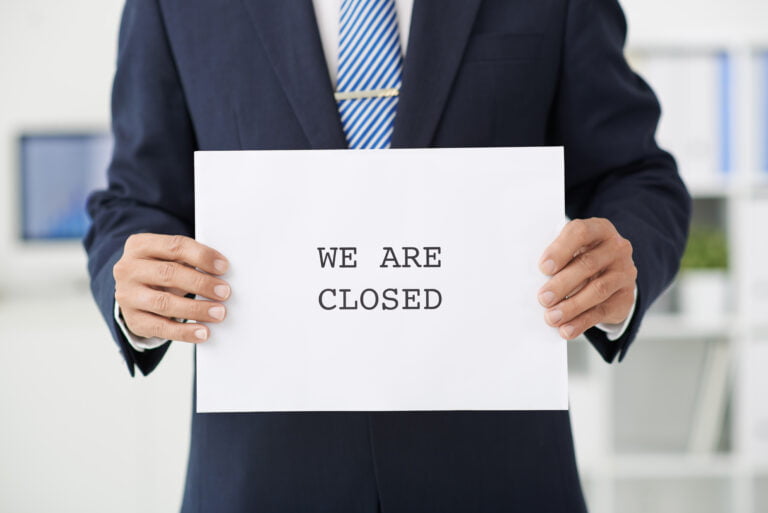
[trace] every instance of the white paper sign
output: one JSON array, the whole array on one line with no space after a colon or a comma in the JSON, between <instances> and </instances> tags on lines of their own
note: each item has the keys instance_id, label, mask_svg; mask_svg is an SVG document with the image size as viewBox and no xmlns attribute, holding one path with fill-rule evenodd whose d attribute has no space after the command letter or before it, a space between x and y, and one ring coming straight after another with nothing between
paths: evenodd
<instances>
[{"instance_id":1,"label":"white paper sign","mask_svg":"<svg viewBox=\"0 0 768 513\"><path fill-rule=\"evenodd\" d=\"M211 339L197 347L197 412L272 411L539 410L567 409L566 342L544 323L536 292L546 280L536 268L541 253L557 234L564 218L563 152L561 148L496 148L359 151L341 150L295 151L199 152L195 155L197 240L226 254L232 264L226 278L233 288L225 322L212 326Z\"/></svg>"}]
</instances>

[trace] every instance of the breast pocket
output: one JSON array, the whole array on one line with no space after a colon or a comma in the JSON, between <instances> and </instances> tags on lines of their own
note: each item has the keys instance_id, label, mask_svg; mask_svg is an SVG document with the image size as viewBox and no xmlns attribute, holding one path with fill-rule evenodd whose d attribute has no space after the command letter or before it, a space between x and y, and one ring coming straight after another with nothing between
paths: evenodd
<instances>
[{"instance_id":1,"label":"breast pocket","mask_svg":"<svg viewBox=\"0 0 768 513\"><path fill-rule=\"evenodd\" d=\"M545 122L547 108L537 96L542 85L541 71L547 42L544 35L532 33L497 33L479 33L469 39L462 63L458 71L450 99L443 113L443 130L437 133L436 144L463 146L513 146L536 145L541 139L541 126Z\"/></svg>"},{"instance_id":2,"label":"breast pocket","mask_svg":"<svg viewBox=\"0 0 768 513\"><path fill-rule=\"evenodd\" d=\"M542 35L538 34L500 33L485 33L475 35L469 40L465 56L465 62L523 61L537 59L542 41Z\"/></svg>"}]
</instances>

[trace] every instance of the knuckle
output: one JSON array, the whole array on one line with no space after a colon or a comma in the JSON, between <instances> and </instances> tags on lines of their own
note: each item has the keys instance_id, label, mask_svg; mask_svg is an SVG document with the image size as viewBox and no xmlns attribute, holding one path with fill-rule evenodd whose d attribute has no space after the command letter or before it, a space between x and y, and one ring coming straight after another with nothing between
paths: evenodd
<instances>
[{"instance_id":1,"label":"knuckle","mask_svg":"<svg viewBox=\"0 0 768 513\"><path fill-rule=\"evenodd\" d=\"M114 296L117 303L122 306L127 304L128 296L125 292L123 287L116 287Z\"/></svg>"},{"instance_id":2,"label":"knuckle","mask_svg":"<svg viewBox=\"0 0 768 513\"><path fill-rule=\"evenodd\" d=\"M211 320L211 316L209 315L208 310L212 304L211 302L204 300L185 299L188 303L185 309L186 313L185 318L192 320L204 322Z\"/></svg>"},{"instance_id":3,"label":"knuckle","mask_svg":"<svg viewBox=\"0 0 768 513\"><path fill-rule=\"evenodd\" d=\"M599 298L607 298L609 295L609 288L606 279L602 278L594 281L593 284L595 292Z\"/></svg>"},{"instance_id":4,"label":"knuckle","mask_svg":"<svg viewBox=\"0 0 768 513\"><path fill-rule=\"evenodd\" d=\"M601 230L602 231L612 231L614 228L613 224L607 219L605 218L592 218L592 220Z\"/></svg>"},{"instance_id":5,"label":"knuckle","mask_svg":"<svg viewBox=\"0 0 768 513\"><path fill-rule=\"evenodd\" d=\"M594 312L593 320L593 324L597 324L608 316L608 311L607 307L604 302L595 307Z\"/></svg>"},{"instance_id":6,"label":"knuckle","mask_svg":"<svg viewBox=\"0 0 768 513\"><path fill-rule=\"evenodd\" d=\"M134 316L132 312L127 311L123 311L123 320L125 325L130 332L141 337L149 336L149 334L144 323L141 322L141 318L137 316Z\"/></svg>"},{"instance_id":7,"label":"knuckle","mask_svg":"<svg viewBox=\"0 0 768 513\"><path fill-rule=\"evenodd\" d=\"M189 300L193 302L188 306L187 311L186 318L191 320L200 321L207 321L209 316L207 312L206 303L208 303L207 301L197 300Z\"/></svg>"},{"instance_id":8,"label":"knuckle","mask_svg":"<svg viewBox=\"0 0 768 513\"><path fill-rule=\"evenodd\" d=\"M588 252L587 253L583 253L578 256L577 260L583 269L591 276L595 274L599 270L596 259L592 253Z\"/></svg>"},{"instance_id":9,"label":"knuckle","mask_svg":"<svg viewBox=\"0 0 768 513\"><path fill-rule=\"evenodd\" d=\"M624 238L620 238L619 243L619 249L623 255L631 257L633 253L633 247L630 241Z\"/></svg>"},{"instance_id":10,"label":"knuckle","mask_svg":"<svg viewBox=\"0 0 768 513\"><path fill-rule=\"evenodd\" d=\"M133 315L132 311L121 309L122 320L127 328L133 333L137 335L142 336L143 327L140 319Z\"/></svg>"},{"instance_id":11,"label":"knuckle","mask_svg":"<svg viewBox=\"0 0 768 513\"><path fill-rule=\"evenodd\" d=\"M170 295L166 293L158 293L153 296L152 303L154 311L158 313L163 314L167 313L170 307Z\"/></svg>"},{"instance_id":12,"label":"knuckle","mask_svg":"<svg viewBox=\"0 0 768 513\"><path fill-rule=\"evenodd\" d=\"M183 256L185 249L186 244L186 240L184 236L178 235L174 235L169 237L167 243L169 252L174 258L179 259Z\"/></svg>"},{"instance_id":13,"label":"knuckle","mask_svg":"<svg viewBox=\"0 0 768 513\"><path fill-rule=\"evenodd\" d=\"M158 272L160 283L164 285L168 285L172 284L176 274L176 264L170 262L166 262L160 265Z\"/></svg>"},{"instance_id":14,"label":"knuckle","mask_svg":"<svg viewBox=\"0 0 768 513\"><path fill-rule=\"evenodd\" d=\"M165 323L162 322L162 320L157 320L152 322L149 326L148 331L149 336L159 338L165 338L166 330Z\"/></svg>"},{"instance_id":15,"label":"knuckle","mask_svg":"<svg viewBox=\"0 0 768 513\"><path fill-rule=\"evenodd\" d=\"M637 280L637 268L633 262L626 266L626 270L623 274L620 282L622 286L626 285L631 289L634 284Z\"/></svg>"},{"instance_id":16,"label":"knuckle","mask_svg":"<svg viewBox=\"0 0 768 513\"><path fill-rule=\"evenodd\" d=\"M144 241L146 238L146 234L131 234L126 240L125 245L125 249L129 251L135 251L139 250L143 247Z\"/></svg>"},{"instance_id":17,"label":"knuckle","mask_svg":"<svg viewBox=\"0 0 768 513\"><path fill-rule=\"evenodd\" d=\"M206 290L214 288L210 283L210 279L205 275L199 272L196 272L192 282L193 289L191 292L201 293Z\"/></svg>"},{"instance_id":18,"label":"knuckle","mask_svg":"<svg viewBox=\"0 0 768 513\"><path fill-rule=\"evenodd\" d=\"M125 273L125 263L122 259L114 264L112 271L113 276L116 281L120 280L124 277Z\"/></svg>"},{"instance_id":19,"label":"knuckle","mask_svg":"<svg viewBox=\"0 0 768 513\"><path fill-rule=\"evenodd\" d=\"M550 258L556 261L559 261L563 259L562 255L565 251L564 246L564 242L563 238L558 238L549 245L548 251Z\"/></svg>"},{"instance_id":20,"label":"knuckle","mask_svg":"<svg viewBox=\"0 0 768 513\"><path fill-rule=\"evenodd\" d=\"M576 219L571 222L572 224L572 231L575 236L580 239L585 238L588 230L587 222L582 219Z\"/></svg>"},{"instance_id":21,"label":"knuckle","mask_svg":"<svg viewBox=\"0 0 768 513\"><path fill-rule=\"evenodd\" d=\"M189 340L186 334L186 330L184 325L175 321L172 326L167 329L167 338L174 340L183 341Z\"/></svg>"},{"instance_id":22,"label":"knuckle","mask_svg":"<svg viewBox=\"0 0 768 513\"><path fill-rule=\"evenodd\" d=\"M568 311L564 312L568 314L573 318L577 317L588 310L590 306L589 303L589 298L584 294L577 294L576 295L569 297L569 299L563 302L566 310Z\"/></svg>"}]
</instances>

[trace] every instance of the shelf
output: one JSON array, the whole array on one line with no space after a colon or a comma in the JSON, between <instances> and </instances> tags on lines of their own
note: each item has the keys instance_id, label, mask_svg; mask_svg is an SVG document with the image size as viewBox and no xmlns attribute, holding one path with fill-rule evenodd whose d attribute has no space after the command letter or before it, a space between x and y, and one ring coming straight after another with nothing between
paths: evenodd
<instances>
[{"instance_id":1,"label":"shelf","mask_svg":"<svg viewBox=\"0 0 768 513\"><path fill-rule=\"evenodd\" d=\"M716 199L721 198L725 199L745 197L768 197L768 172L760 170L753 170L747 171L738 170L725 173L714 173L708 177L687 178L683 177L686 187L693 198L711 198Z\"/></svg>"},{"instance_id":2,"label":"shelf","mask_svg":"<svg viewBox=\"0 0 768 513\"><path fill-rule=\"evenodd\" d=\"M593 480L608 477L618 480L645 479L704 478L719 477L728 478L740 472L740 468L731 454L711 454L701 455L686 453L678 454L633 454L617 455L597 465L590 465L583 467L582 472L584 480Z\"/></svg>"},{"instance_id":3,"label":"shelf","mask_svg":"<svg viewBox=\"0 0 768 513\"><path fill-rule=\"evenodd\" d=\"M736 170L726 173L694 179L687 178L686 185L691 195L696 198L725 198L748 197L761 193L768 197L768 172L761 170Z\"/></svg>"},{"instance_id":4,"label":"shelf","mask_svg":"<svg viewBox=\"0 0 768 513\"><path fill-rule=\"evenodd\" d=\"M717 14L731 11L718 5L709 28L673 23L630 35L626 52L633 67L655 85L670 120L683 120L667 125L670 131L691 129L690 137L660 139L678 158L699 225L722 229L726 235L730 266L724 305L709 303L715 314L701 318L675 312L688 303L685 289L671 289L644 319L637 345L622 365L606 366L588 350L572 359L572 414L580 469L591 510L597 513L682 512L751 513L768 511L768 457L756 450L765 440L755 430L764 423L765 411L751 406L762 398L739 372L749 363L759 373L765 358L756 356L751 343L768 341L768 321L763 321L759 303L749 304L756 276L750 268L765 260L768 248L755 242L768 218L764 211L768 202L768 174L762 142L765 138L765 98L758 99L768 85L763 52L768 51L768 33L753 30L736 31L717 24ZM710 404L717 403L717 420L708 431L717 430L717 446L731 448L726 452L690 452L692 444L691 439L705 413L714 411ZM704 101L717 108L694 119L714 124L718 139L705 126L698 133L687 112ZM711 73L718 81L693 92L675 90L678 78L697 85L698 73ZM653 24L653 8L638 0L634 10L647 9L648 22ZM729 151L729 172L721 172L723 153ZM678 77L674 74L678 63L692 65ZM680 12L683 19L689 19L692 4ZM702 142L718 141L717 152Z\"/></svg>"},{"instance_id":5,"label":"shelf","mask_svg":"<svg viewBox=\"0 0 768 513\"><path fill-rule=\"evenodd\" d=\"M651 38L643 37L630 37L627 47L629 53L657 53L662 52L690 54L694 53L717 52L736 52L745 50L758 52L768 48L768 38L747 38L737 35L730 37L713 37L707 33L682 35L670 34Z\"/></svg>"},{"instance_id":6,"label":"shelf","mask_svg":"<svg viewBox=\"0 0 768 513\"><path fill-rule=\"evenodd\" d=\"M709 182L687 183L686 186L690 194L694 198L726 198L735 194L737 190L731 183L718 183L715 181Z\"/></svg>"},{"instance_id":7,"label":"shelf","mask_svg":"<svg viewBox=\"0 0 768 513\"><path fill-rule=\"evenodd\" d=\"M750 195L755 198L761 198L763 199L768 198L768 171L759 171L755 176L752 185L749 189Z\"/></svg>"},{"instance_id":8,"label":"shelf","mask_svg":"<svg viewBox=\"0 0 768 513\"><path fill-rule=\"evenodd\" d=\"M752 469L754 474L759 477L768 478L768 460L760 460L751 462Z\"/></svg>"},{"instance_id":9,"label":"shelf","mask_svg":"<svg viewBox=\"0 0 768 513\"><path fill-rule=\"evenodd\" d=\"M710 319L695 319L679 314L652 314L645 319L639 333L639 337L646 339L684 340L708 338L713 339L731 337L734 319L732 315L724 315L720 318Z\"/></svg>"}]
</instances>

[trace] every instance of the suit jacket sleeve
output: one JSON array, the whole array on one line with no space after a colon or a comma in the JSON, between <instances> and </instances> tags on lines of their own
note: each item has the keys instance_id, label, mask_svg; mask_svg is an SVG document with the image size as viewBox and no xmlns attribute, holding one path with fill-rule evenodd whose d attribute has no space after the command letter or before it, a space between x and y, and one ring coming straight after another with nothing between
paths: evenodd
<instances>
[{"instance_id":1,"label":"suit jacket sleeve","mask_svg":"<svg viewBox=\"0 0 768 513\"><path fill-rule=\"evenodd\" d=\"M594 327L585 334L606 361L613 361L618 353L620 361L635 338L644 315L651 304L670 283L677 271L687 236L690 214L690 197L678 174L675 162L669 154L659 149L655 141L655 132L660 114L659 104L648 85L630 70L623 54L626 31L625 18L616 0L570 0L566 24L560 86L553 116L556 140L565 146L566 172L566 209L570 218L604 217L612 221L620 233L633 244L633 259L638 270L638 298L634 316L623 336L615 341L609 341L604 333Z\"/></svg>"},{"instance_id":2,"label":"suit jacket sleeve","mask_svg":"<svg viewBox=\"0 0 768 513\"><path fill-rule=\"evenodd\" d=\"M114 319L114 281L111 268L121 256L125 241L131 234L145 232L191 236L193 232L193 155L196 143L183 92L167 38L159 6L155 0L128 0L123 14L118 49L118 58L112 98L112 128L115 140L114 154L108 171L108 189L91 194L86 206L93 223L83 243L88 253L92 292L132 375L136 366L146 375L156 367L170 344L142 352L135 351L124 337Z\"/></svg>"}]
</instances>

